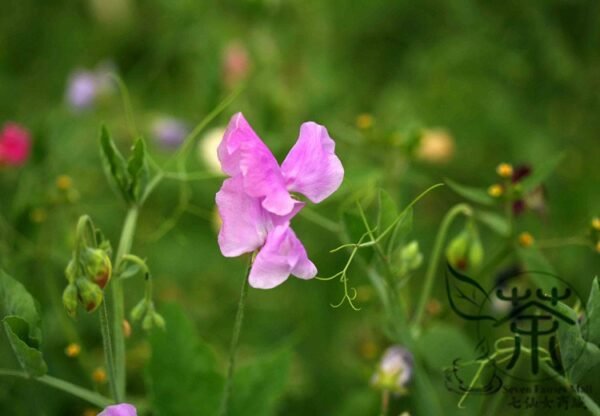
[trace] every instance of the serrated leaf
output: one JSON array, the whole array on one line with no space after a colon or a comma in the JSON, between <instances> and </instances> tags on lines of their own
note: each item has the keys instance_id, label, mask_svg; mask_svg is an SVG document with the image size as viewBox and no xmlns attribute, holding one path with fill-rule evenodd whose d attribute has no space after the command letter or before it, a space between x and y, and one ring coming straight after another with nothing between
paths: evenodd
<instances>
[{"instance_id":1,"label":"serrated leaf","mask_svg":"<svg viewBox=\"0 0 600 416\"><path fill-rule=\"evenodd\" d=\"M527 193L535 188L544 182L551 173L553 172L564 157L562 153L552 158L551 158L544 163L539 165L536 165L532 171L531 175L527 176L520 182L523 192Z\"/></svg>"},{"instance_id":2,"label":"serrated leaf","mask_svg":"<svg viewBox=\"0 0 600 416\"><path fill-rule=\"evenodd\" d=\"M122 196L126 202L131 202L132 200L129 190L131 185L130 177L127 164L125 160L115 145L110 134L105 126L102 125L100 137L100 145L102 159L105 171L109 181L114 188L116 192Z\"/></svg>"},{"instance_id":3,"label":"serrated leaf","mask_svg":"<svg viewBox=\"0 0 600 416\"><path fill-rule=\"evenodd\" d=\"M210 347L199 338L192 323L184 314L180 306L172 304L160 310L167 323L166 329L153 331L150 338L152 350L152 355L147 368L148 381L152 406L157 415L180 416L188 416L192 413L200 415L215 415L218 410L223 389L223 379L216 369L216 360Z\"/></svg>"},{"instance_id":4,"label":"serrated leaf","mask_svg":"<svg viewBox=\"0 0 600 416\"><path fill-rule=\"evenodd\" d=\"M562 363L568 379L574 384L578 383L586 374L600 364L600 348L590 342L586 342L582 336L581 329L577 321L577 315L575 311L563 303L559 303L556 308L559 310L577 323L570 325L561 322L557 331L560 349Z\"/></svg>"},{"instance_id":5,"label":"serrated leaf","mask_svg":"<svg viewBox=\"0 0 600 416\"><path fill-rule=\"evenodd\" d=\"M47 367L39 350L42 337L40 326L40 318L36 302L22 284L0 269L0 315L3 320L3 325L16 356L23 369L32 376L41 376L47 372Z\"/></svg>"},{"instance_id":6,"label":"serrated leaf","mask_svg":"<svg viewBox=\"0 0 600 416\"><path fill-rule=\"evenodd\" d=\"M127 163L127 169L130 181L130 186L129 193L131 198L136 201L139 201L143 195L148 179L149 172L148 171L148 166L146 156L146 148L143 139L139 138L135 142L130 156Z\"/></svg>"},{"instance_id":7,"label":"serrated leaf","mask_svg":"<svg viewBox=\"0 0 600 416\"><path fill-rule=\"evenodd\" d=\"M246 366L239 367L234 378L234 387L231 406L231 415L236 416L268 416L276 414L277 405L285 391L291 359L291 353L287 350L283 350L266 357L262 358Z\"/></svg>"},{"instance_id":8,"label":"serrated leaf","mask_svg":"<svg viewBox=\"0 0 600 416\"><path fill-rule=\"evenodd\" d=\"M475 187L473 187L461 184L449 179L445 179L445 183L456 193L469 201L477 203L482 205L491 206L495 205L496 201L494 198L487 194L487 190Z\"/></svg>"},{"instance_id":9,"label":"serrated leaf","mask_svg":"<svg viewBox=\"0 0 600 416\"><path fill-rule=\"evenodd\" d=\"M510 226L508 221L502 216L498 214L492 212L484 211L476 211L475 216L476 220L480 222L485 225L493 231L502 236L507 237L510 235Z\"/></svg>"}]
</instances>

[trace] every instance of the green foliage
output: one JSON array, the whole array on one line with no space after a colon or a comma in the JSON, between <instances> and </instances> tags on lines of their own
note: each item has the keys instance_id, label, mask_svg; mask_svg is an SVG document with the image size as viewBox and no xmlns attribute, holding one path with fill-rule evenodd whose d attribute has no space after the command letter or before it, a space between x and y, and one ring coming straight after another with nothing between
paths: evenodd
<instances>
[{"instance_id":1,"label":"green foliage","mask_svg":"<svg viewBox=\"0 0 600 416\"><path fill-rule=\"evenodd\" d=\"M40 348L42 338L40 324L41 320L36 302L23 285L0 269L0 313L5 331L15 354L22 368L31 376L38 377L47 373L47 366L42 356Z\"/></svg>"},{"instance_id":2,"label":"green foliage","mask_svg":"<svg viewBox=\"0 0 600 416\"><path fill-rule=\"evenodd\" d=\"M487 206L495 205L496 200L488 194L486 190L470 186L464 185L449 179L445 179L445 183L455 192L459 195L464 198L468 201Z\"/></svg>"},{"instance_id":3,"label":"green foliage","mask_svg":"<svg viewBox=\"0 0 600 416\"><path fill-rule=\"evenodd\" d=\"M588 341L600 347L600 284L597 276L595 277L592 283L589 297L586 308L586 315L584 323L585 325L584 333L586 333Z\"/></svg>"},{"instance_id":4,"label":"green foliage","mask_svg":"<svg viewBox=\"0 0 600 416\"><path fill-rule=\"evenodd\" d=\"M113 140L107 128L104 125L101 130L100 139L100 146L103 164L110 183L126 202L130 204L140 203L145 196L145 191L149 176L149 171L144 141L140 138L136 140L132 148L131 154L127 162L123 157L115 145Z\"/></svg>"},{"instance_id":5,"label":"green foliage","mask_svg":"<svg viewBox=\"0 0 600 416\"><path fill-rule=\"evenodd\" d=\"M178 305L166 305L162 311L167 323L166 330L154 330L151 335L152 356L147 369L147 381L150 389L152 406L156 411L157 415L186 416L193 412L199 415L217 415L224 386L223 376L217 369L217 362L214 352L204 341L199 338L193 324ZM241 366L236 371L234 381L234 392L231 405L231 416L249 415L266 416L275 414L277 404L285 391L291 358L288 350L281 350Z\"/></svg>"}]
</instances>

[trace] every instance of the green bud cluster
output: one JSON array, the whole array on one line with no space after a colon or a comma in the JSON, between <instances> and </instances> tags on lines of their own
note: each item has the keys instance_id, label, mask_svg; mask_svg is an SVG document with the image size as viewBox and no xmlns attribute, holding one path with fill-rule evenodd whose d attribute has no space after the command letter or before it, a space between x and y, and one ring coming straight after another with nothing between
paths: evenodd
<instances>
[{"instance_id":1,"label":"green bud cluster","mask_svg":"<svg viewBox=\"0 0 600 416\"><path fill-rule=\"evenodd\" d=\"M164 318L156 312L155 307L153 301L145 298L138 302L132 310L130 314L131 319L135 322L140 321L142 322L142 328L147 331L151 330L154 326L164 330L166 326Z\"/></svg>"},{"instance_id":2,"label":"green bud cluster","mask_svg":"<svg viewBox=\"0 0 600 416\"><path fill-rule=\"evenodd\" d=\"M396 249L393 255L392 260L394 267L398 272L401 277L419 268L423 262L423 255L420 250L418 241L412 241Z\"/></svg>"},{"instance_id":3,"label":"green bud cluster","mask_svg":"<svg viewBox=\"0 0 600 416\"><path fill-rule=\"evenodd\" d=\"M474 222L470 221L462 231L455 237L451 240L447 247L446 252L447 259L453 267L460 270L475 269L479 268L484 258L484 251L479 234Z\"/></svg>"},{"instance_id":4,"label":"green bud cluster","mask_svg":"<svg viewBox=\"0 0 600 416\"><path fill-rule=\"evenodd\" d=\"M111 251L109 242L104 239L99 231L95 229L89 217L83 216L80 220L77 228L76 247L70 260L65 270L65 274L68 284L63 293L63 304L68 314L72 316L76 315L77 307L80 303L86 311L93 312L101 305L104 295L103 290L109 282L112 274L112 266L110 258Z\"/></svg>"}]
</instances>

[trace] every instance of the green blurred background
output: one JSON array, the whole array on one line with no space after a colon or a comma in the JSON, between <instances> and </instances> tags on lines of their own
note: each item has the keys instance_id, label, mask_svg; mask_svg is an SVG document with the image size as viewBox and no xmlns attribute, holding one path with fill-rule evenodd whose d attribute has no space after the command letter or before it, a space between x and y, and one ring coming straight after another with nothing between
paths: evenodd
<instances>
[{"instance_id":1,"label":"green blurred background","mask_svg":"<svg viewBox=\"0 0 600 416\"><path fill-rule=\"evenodd\" d=\"M64 314L60 299L77 216L88 212L116 246L126 209L106 184L98 153L98 131L105 122L124 150L132 140L119 93L105 94L91 109L73 112L64 98L70 75L80 67L92 70L108 61L129 88L136 125L145 135L155 159L164 161L172 153L153 140L150 127L157 116L174 116L195 126L233 89L245 85L238 97L209 127L224 126L233 112L241 111L281 160L296 138L300 123L311 119L327 126L346 169L346 183L336 196L311 210L337 223L341 207L380 185L404 204L430 185L447 177L484 188L495 181L494 167L500 162L539 164L562 151L566 157L546 185L549 212L543 218L527 213L518 226L541 239L582 234L599 208L600 54L600 2L556 0L484 2L471 0L381 1L362 2L303 0L207 1L177 0L111 0L65 1L3 0L0 15L0 123L14 120L30 129L34 140L32 157L26 168L0 171L0 211L7 222L0 230L0 266L22 281L39 300L44 312L44 351L52 374L92 387L90 371L103 363L95 316L81 316L74 323ZM351 283L359 289L359 313L347 307L330 308L342 296L339 283L291 279L273 291L251 290L240 352L242 362L281 349L291 349L291 363L276 413L290 415L360 415L377 413L379 395L368 384L378 358L388 342L379 329L379 306L359 268ZM189 182L190 201L177 216L182 184L173 180L162 183L141 214L133 252L147 259L156 279L158 309L177 302L224 366L244 262L220 256L213 219L214 196L222 180ZM3 378L0 382L0 415L78 415L88 405L37 384ZM323 277L340 271L346 256L327 253L340 243L339 236L300 216L293 225ZM557 271L586 296L600 257L586 247L561 247L547 251ZM426 198L416 209L413 237L419 240L427 259L441 216L459 198L445 188ZM421 129L443 129L455 148L443 161L428 159L395 144ZM136 325L128 342L131 396L146 397L144 365L150 354L147 338ZM227 52L240 49L248 64L242 75L227 74ZM77 330L83 348L82 365L64 355L63 348L75 338ZM68 199L55 187L58 175L70 175L77 194ZM449 313L441 283L434 289L443 309L437 320L463 325ZM458 397L444 389L440 369L430 368L434 378L439 372L438 394L451 410ZM3 367L16 365L4 337L0 335L0 363ZM142 295L141 282L127 282L129 310ZM420 268L407 290L418 295L424 271ZM194 150L190 158L189 171L206 169ZM161 228L171 217L177 220L172 229ZM401 402L397 411L409 409L409 402ZM491 238L484 234L484 242L493 246Z\"/></svg>"}]
</instances>

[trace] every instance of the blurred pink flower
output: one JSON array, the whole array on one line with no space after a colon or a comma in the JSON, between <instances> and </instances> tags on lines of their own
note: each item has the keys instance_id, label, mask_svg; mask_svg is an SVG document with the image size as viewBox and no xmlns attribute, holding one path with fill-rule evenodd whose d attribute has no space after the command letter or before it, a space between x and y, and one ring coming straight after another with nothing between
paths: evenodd
<instances>
[{"instance_id":1,"label":"blurred pink flower","mask_svg":"<svg viewBox=\"0 0 600 416\"><path fill-rule=\"evenodd\" d=\"M238 42L232 42L226 46L223 53L222 70L223 81L228 88L232 88L239 82L245 79L250 69L250 60L246 49L244 45Z\"/></svg>"},{"instance_id":2,"label":"blurred pink flower","mask_svg":"<svg viewBox=\"0 0 600 416\"><path fill-rule=\"evenodd\" d=\"M137 412L134 406L126 403L114 405L109 406L102 411L98 416L137 416Z\"/></svg>"},{"instance_id":3,"label":"blurred pink flower","mask_svg":"<svg viewBox=\"0 0 600 416\"><path fill-rule=\"evenodd\" d=\"M342 183L344 172L341 162L335 154L335 143L329 136L326 128L313 122L302 123L298 140L280 167L272 153L251 128L240 112L232 117L218 150L218 155L222 169L230 178L225 180L215 199L222 222L218 240L223 256L234 257L260 249L255 259L249 278L250 285L256 288L272 288L284 282L290 274L303 279L310 279L316 275L316 267L308 258L304 247L290 227L290 221L305 204L293 198L290 192L301 193L314 203L318 203L333 193Z\"/></svg>"},{"instance_id":4,"label":"blurred pink flower","mask_svg":"<svg viewBox=\"0 0 600 416\"><path fill-rule=\"evenodd\" d=\"M24 164L29 157L31 145L31 140L29 131L18 124L9 122L5 124L0 134L0 165L6 165L19 166Z\"/></svg>"}]
</instances>

